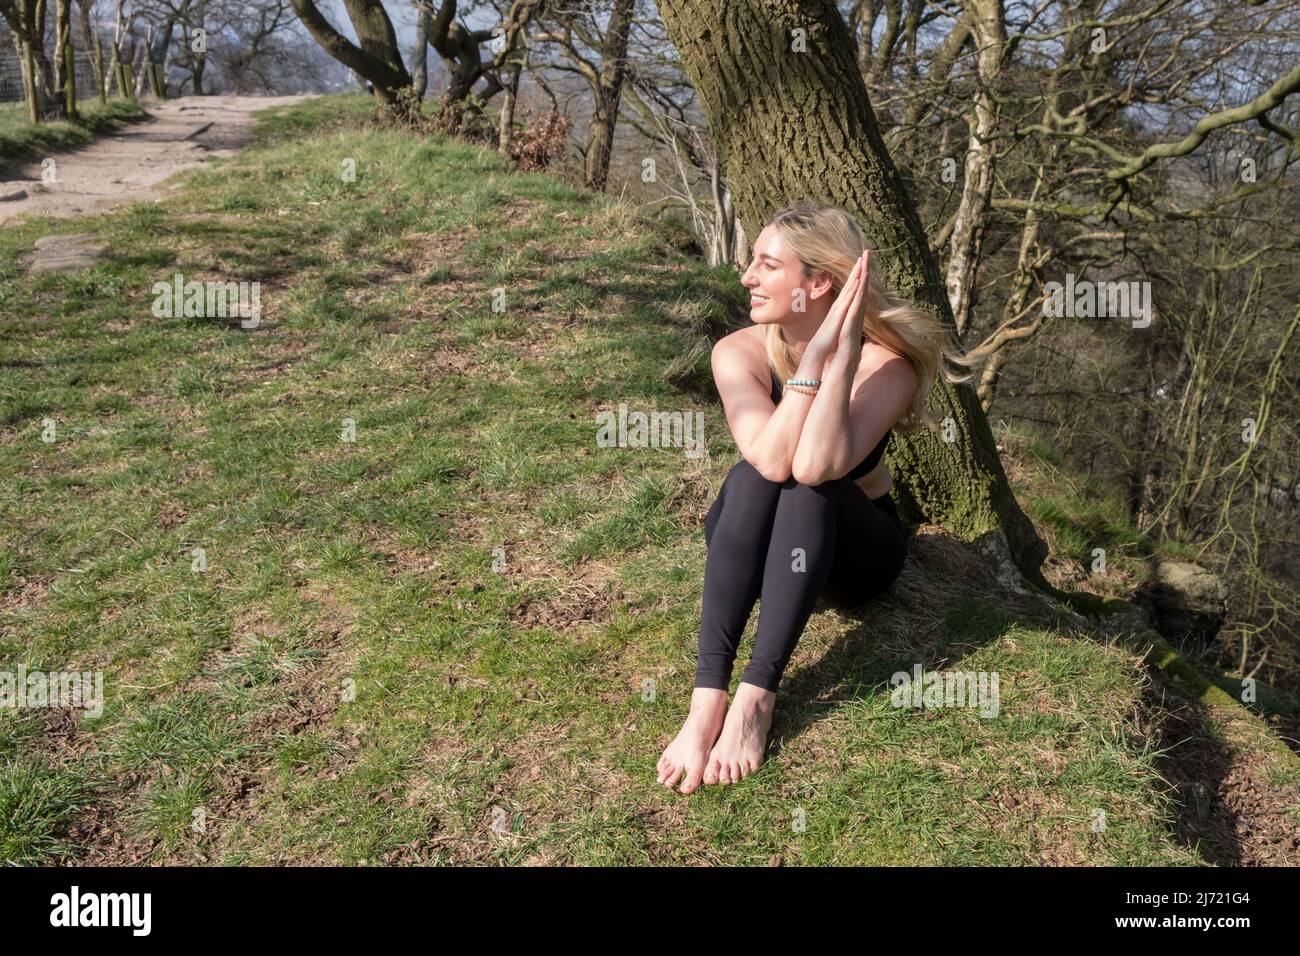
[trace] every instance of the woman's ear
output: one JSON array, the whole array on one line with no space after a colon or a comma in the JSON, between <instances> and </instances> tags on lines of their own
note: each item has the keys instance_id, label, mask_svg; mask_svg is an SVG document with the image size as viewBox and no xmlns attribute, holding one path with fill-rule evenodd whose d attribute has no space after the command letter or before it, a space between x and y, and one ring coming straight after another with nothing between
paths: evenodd
<instances>
[{"instance_id":1,"label":"woman's ear","mask_svg":"<svg viewBox=\"0 0 1300 956\"><path fill-rule=\"evenodd\" d=\"M826 270L820 270L812 281L810 289L810 298L816 298L828 294L833 291L834 283L834 278L833 274Z\"/></svg>"}]
</instances>

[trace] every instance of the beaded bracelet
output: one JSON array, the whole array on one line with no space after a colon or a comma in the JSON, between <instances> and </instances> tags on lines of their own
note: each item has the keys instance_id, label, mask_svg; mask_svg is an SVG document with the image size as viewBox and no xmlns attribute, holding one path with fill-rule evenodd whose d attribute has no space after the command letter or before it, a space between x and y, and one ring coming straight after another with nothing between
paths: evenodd
<instances>
[{"instance_id":1,"label":"beaded bracelet","mask_svg":"<svg viewBox=\"0 0 1300 956\"><path fill-rule=\"evenodd\" d=\"M816 386L822 383L820 379L803 379L791 378L786 380L786 386L795 385Z\"/></svg>"},{"instance_id":2,"label":"beaded bracelet","mask_svg":"<svg viewBox=\"0 0 1300 956\"><path fill-rule=\"evenodd\" d=\"M788 390L808 395L817 395L817 388L810 388L800 385L792 385L794 384L786 386Z\"/></svg>"}]
</instances>

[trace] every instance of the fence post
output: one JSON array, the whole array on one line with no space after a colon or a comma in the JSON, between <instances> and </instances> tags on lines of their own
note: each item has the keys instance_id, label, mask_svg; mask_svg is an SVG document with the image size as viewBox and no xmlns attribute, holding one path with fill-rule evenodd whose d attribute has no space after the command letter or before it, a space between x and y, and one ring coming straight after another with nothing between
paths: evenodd
<instances>
[{"instance_id":1,"label":"fence post","mask_svg":"<svg viewBox=\"0 0 1300 956\"><path fill-rule=\"evenodd\" d=\"M161 64L151 62L147 64L148 75L153 94L160 100L164 100L167 98L163 68Z\"/></svg>"},{"instance_id":2,"label":"fence post","mask_svg":"<svg viewBox=\"0 0 1300 956\"><path fill-rule=\"evenodd\" d=\"M22 43L22 68L25 97L28 107L29 121L34 124L41 122L41 112L40 93L36 76L36 68L32 45L26 42Z\"/></svg>"},{"instance_id":3,"label":"fence post","mask_svg":"<svg viewBox=\"0 0 1300 956\"><path fill-rule=\"evenodd\" d=\"M94 53L94 63L96 83L99 100L103 104L107 104L107 82L104 71L103 50L103 42L97 32L94 37L95 48Z\"/></svg>"},{"instance_id":4,"label":"fence post","mask_svg":"<svg viewBox=\"0 0 1300 956\"><path fill-rule=\"evenodd\" d=\"M77 105L75 52L70 41L70 25L66 25L60 40L64 65L64 88L63 93L67 118L72 121L78 120Z\"/></svg>"}]
</instances>

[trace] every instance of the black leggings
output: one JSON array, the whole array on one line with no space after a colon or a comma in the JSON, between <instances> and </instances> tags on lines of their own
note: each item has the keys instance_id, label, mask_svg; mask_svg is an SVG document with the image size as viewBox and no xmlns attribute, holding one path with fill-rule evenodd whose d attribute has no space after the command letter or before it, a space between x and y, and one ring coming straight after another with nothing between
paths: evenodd
<instances>
[{"instance_id":1,"label":"black leggings","mask_svg":"<svg viewBox=\"0 0 1300 956\"><path fill-rule=\"evenodd\" d=\"M730 471L705 520L707 555L695 686L727 690L738 645L756 600L762 598L753 654L740 680L774 691L819 598L831 607L851 611L887 589L901 571L906 553L906 533L890 495L871 500L848 476L811 487L789 479L782 483L767 480L742 458Z\"/></svg>"}]
</instances>

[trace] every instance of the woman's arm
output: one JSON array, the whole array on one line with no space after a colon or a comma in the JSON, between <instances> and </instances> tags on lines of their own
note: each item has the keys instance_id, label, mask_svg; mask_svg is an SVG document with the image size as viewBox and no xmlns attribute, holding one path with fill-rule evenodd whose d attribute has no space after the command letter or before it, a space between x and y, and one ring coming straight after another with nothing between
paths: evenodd
<instances>
[{"instance_id":1,"label":"woman's arm","mask_svg":"<svg viewBox=\"0 0 1300 956\"><path fill-rule=\"evenodd\" d=\"M911 402L917 386L917 376L910 363L901 356L889 359L864 379L854 396L850 394L859 362L858 355L843 359L838 351L826 364L821 385L804 420L791 469L792 476L802 484L815 485L843 477L876 446L884 435L898 420Z\"/></svg>"},{"instance_id":2,"label":"woman's arm","mask_svg":"<svg viewBox=\"0 0 1300 956\"><path fill-rule=\"evenodd\" d=\"M900 355L889 359L869 374L853 395L853 383L860 365L866 295L857 293L848 304L834 352L825 364L821 384L805 418L791 467L792 476L802 484L815 485L844 476L875 447L912 401L917 385L917 376L910 363ZM870 253L865 251L859 262L858 287L864 290L869 281Z\"/></svg>"},{"instance_id":3,"label":"woman's arm","mask_svg":"<svg viewBox=\"0 0 1300 956\"><path fill-rule=\"evenodd\" d=\"M793 461L805 419L814 397L788 389L782 394L789 397L772 409L770 380L760 381L747 366L737 345L724 338L714 346L711 359L713 373L729 426L742 457L769 481L783 482L791 477ZM802 358L795 377L815 378L821 375L826 356L824 352L810 343Z\"/></svg>"}]
</instances>

